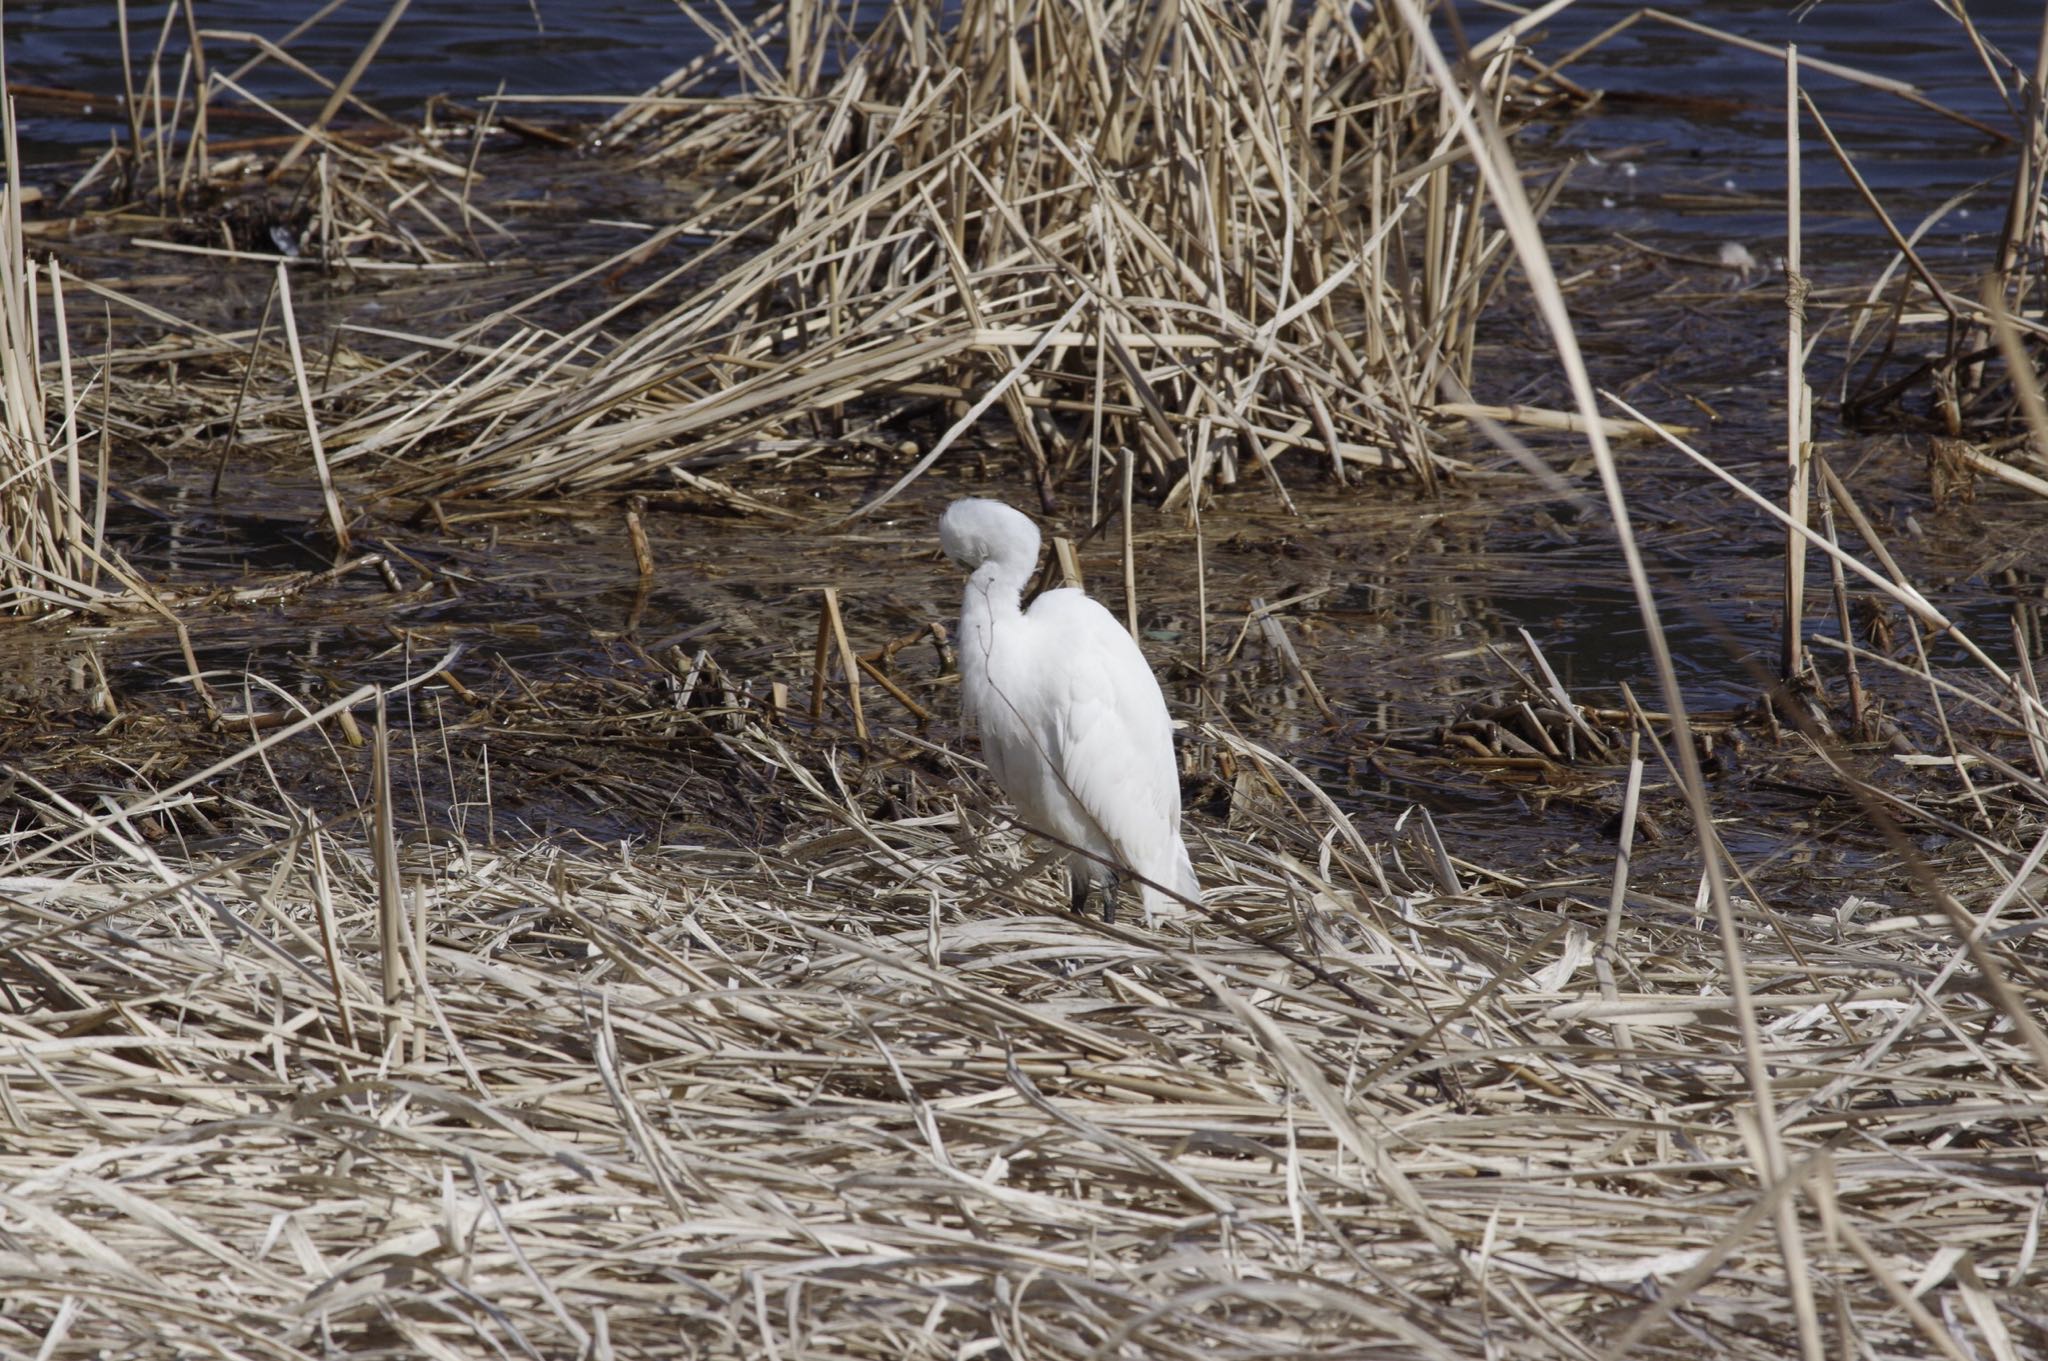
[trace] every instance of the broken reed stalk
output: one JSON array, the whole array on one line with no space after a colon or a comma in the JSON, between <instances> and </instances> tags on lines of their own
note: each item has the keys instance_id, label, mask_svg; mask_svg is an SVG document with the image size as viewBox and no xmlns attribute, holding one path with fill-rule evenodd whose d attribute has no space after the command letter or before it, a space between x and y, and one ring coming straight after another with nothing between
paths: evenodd
<instances>
[{"instance_id":1,"label":"broken reed stalk","mask_svg":"<svg viewBox=\"0 0 2048 1361\"><path fill-rule=\"evenodd\" d=\"M846 682L848 698L856 737L863 742L868 741L860 690L860 679L862 672L845 630L839 606L836 587L822 587L817 639L815 650L811 715L814 721L822 720L831 660L836 653Z\"/></svg>"},{"instance_id":2,"label":"broken reed stalk","mask_svg":"<svg viewBox=\"0 0 2048 1361\"><path fill-rule=\"evenodd\" d=\"M1251 617L1256 620L1261 636L1273 654L1278 657L1287 673L1293 677L1326 722L1336 723L1337 716L1298 654L1280 619L1275 616L1262 598L1254 597L1251 601Z\"/></svg>"},{"instance_id":3,"label":"broken reed stalk","mask_svg":"<svg viewBox=\"0 0 2048 1361\"><path fill-rule=\"evenodd\" d=\"M276 265L275 286L284 334L305 424L311 454L322 490L323 501L330 529L336 541L338 556L348 553L352 542L322 441L294 313L287 263L281 259Z\"/></svg>"},{"instance_id":4,"label":"broken reed stalk","mask_svg":"<svg viewBox=\"0 0 2048 1361\"><path fill-rule=\"evenodd\" d=\"M178 180L177 201L182 204L190 187L197 181L202 183L207 177L209 132L208 109L212 93L202 32L197 21L192 0L180 0L178 8L183 17L187 43L186 59L192 73L192 87L194 94L193 125L187 140Z\"/></svg>"},{"instance_id":5,"label":"broken reed stalk","mask_svg":"<svg viewBox=\"0 0 2048 1361\"><path fill-rule=\"evenodd\" d=\"M861 671L874 681L921 725L929 723L933 714L908 694L905 690L876 663L863 656L856 655L854 659Z\"/></svg>"},{"instance_id":6,"label":"broken reed stalk","mask_svg":"<svg viewBox=\"0 0 2048 1361\"><path fill-rule=\"evenodd\" d=\"M145 142L135 148L138 164L147 166L153 173L155 198L161 203L168 203L168 181L165 173L162 142L163 98L160 70L162 43L160 38L146 70L145 82L141 93L142 103L150 115L144 131Z\"/></svg>"},{"instance_id":7,"label":"broken reed stalk","mask_svg":"<svg viewBox=\"0 0 2048 1361\"><path fill-rule=\"evenodd\" d=\"M396 1042L403 1034L405 1020L399 1005L406 991L408 974L404 956L404 915L397 848L396 811L392 785L391 748L386 696L380 688L376 697L376 717L372 747L371 797L372 801L372 846L382 1007L383 1042L386 1053L396 1053Z\"/></svg>"},{"instance_id":8,"label":"broken reed stalk","mask_svg":"<svg viewBox=\"0 0 2048 1361\"><path fill-rule=\"evenodd\" d=\"M1801 248L1801 184L1799 67L1796 46L1787 44L1784 56L1786 87L1786 210L1787 236L1785 266L1787 321L1787 512L1793 526L1807 525L1811 436L1811 393L1805 381L1804 323L1808 284L1803 271ZM1804 672L1803 636L1806 559L1805 541L1796 530L1788 530L1785 545L1785 580L1779 677L1790 685Z\"/></svg>"},{"instance_id":9,"label":"broken reed stalk","mask_svg":"<svg viewBox=\"0 0 2048 1361\"><path fill-rule=\"evenodd\" d=\"M112 429L111 410L114 385L112 356L113 336L111 312L108 308L105 315L102 369L100 425L95 483L95 497L89 555L88 588L97 592L101 567L106 555L105 525L110 496L111 433Z\"/></svg>"},{"instance_id":10,"label":"broken reed stalk","mask_svg":"<svg viewBox=\"0 0 2048 1361\"><path fill-rule=\"evenodd\" d=\"M1134 638L1138 636L1138 594L1135 564L1134 493L1134 474L1135 452L1124 448L1118 460L1121 471L1121 506L1118 518L1121 559L1121 578L1126 628Z\"/></svg>"},{"instance_id":11,"label":"broken reed stalk","mask_svg":"<svg viewBox=\"0 0 2048 1361\"><path fill-rule=\"evenodd\" d=\"M657 575L657 565L645 527L644 518L648 503L646 497L636 495L628 500L626 511L626 525L631 549L639 578L644 583L652 580Z\"/></svg>"},{"instance_id":12,"label":"broken reed stalk","mask_svg":"<svg viewBox=\"0 0 2048 1361\"><path fill-rule=\"evenodd\" d=\"M235 449L245 402L283 282L283 266L272 279L248 352L229 416L228 427L215 468L210 490L210 496L218 498L229 461Z\"/></svg>"},{"instance_id":13,"label":"broken reed stalk","mask_svg":"<svg viewBox=\"0 0 2048 1361\"><path fill-rule=\"evenodd\" d=\"M1628 772L1622 804L1614 867L1599 959L1606 971L1599 975L1605 997L1613 1001L1617 989L1612 974L1612 959L1619 943L1623 911L1629 887L1631 865L1645 764L1641 754L1642 727L1632 723L1630 730ZM1632 1048L1633 1043L1627 1023L1618 1021L1612 1026L1617 1049L1624 1051ZM1639 712L1633 697L1623 686L1623 703L1632 711Z\"/></svg>"},{"instance_id":14,"label":"broken reed stalk","mask_svg":"<svg viewBox=\"0 0 2048 1361\"><path fill-rule=\"evenodd\" d=\"M129 146L122 179L130 193L139 186L142 151L142 136L141 105L134 78L127 0L116 0L117 33L123 80L123 109L129 130Z\"/></svg>"},{"instance_id":15,"label":"broken reed stalk","mask_svg":"<svg viewBox=\"0 0 2048 1361\"><path fill-rule=\"evenodd\" d=\"M1868 737L1865 695L1854 650L1846 645L1853 641L1853 624L1845 572L1842 566L1834 514L1834 498L1824 494L1819 499L1822 532L1835 550L1828 555L1832 592L1841 636L1844 643L1843 660L1848 695L1851 733ZM1825 463L1824 456L1816 449L1811 456L1816 465Z\"/></svg>"},{"instance_id":16,"label":"broken reed stalk","mask_svg":"<svg viewBox=\"0 0 2048 1361\"><path fill-rule=\"evenodd\" d=\"M1058 586L1065 588L1085 589L1085 581L1074 543L1070 538L1062 535L1054 535L1051 540L1052 551L1051 564L1054 568Z\"/></svg>"},{"instance_id":17,"label":"broken reed stalk","mask_svg":"<svg viewBox=\"0 0 2048 1361\"><path fill-rule=\"evenodd\" d=\"M410 0L393 0L382 21L361 50L347 73L335 87L319 113L300 137L279 160L270 175L273 180L286 173L315 141L320 139L325 128L342 106L408 7Z\"/></svg>"},{"instance_id":18,"label":"broken reed stalk","mask_svg":"<svg viewBox=\"0 0 2048 1361\"><path fill-rule=\"evenodd\" d=\"M51 476L61 498L53 516L62 526L61 548L66 572L73 582L83 582L87 571L86 544L82 506L82 472L80 464L79 399L75 389L67 319L63 293L63 270L54 255L48 262L48 275L51 292L53 329L59 357L64 471L61 485ZM101 381L112 382L111 372L102 372Z\"/></svg>"}]
</instances>

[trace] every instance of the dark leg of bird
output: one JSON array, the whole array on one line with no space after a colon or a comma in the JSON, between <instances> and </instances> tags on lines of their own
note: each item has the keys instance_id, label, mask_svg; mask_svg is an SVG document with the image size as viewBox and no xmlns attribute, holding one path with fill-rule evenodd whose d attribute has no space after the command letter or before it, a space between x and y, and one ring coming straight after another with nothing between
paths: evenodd
<instances>
[{"instance_id":1,"label":"dark leg of bird","mask_svg":"<svg viewBox=\"0 0 2048 1361\"><path fill-rule=\"evenodd\" d=\"M1119 880L1113 873L1102 884L1103 895L1102 918L1106 924L1114 925L1116 918L1116 909Z\"/></svg>"},{"instance_id":2,"label":"dark leg of bird","mask_svg":"<svg viewBox=\"0 0 2048 1361\"><path fill-rule=\"evenodd\" d=\"M1077 916L1085 915L1087 900L1091 885L1091 877L1081 870L1070 866L1069 870L1070 886L1070 910Z\"/></svg>"}]
</instances>

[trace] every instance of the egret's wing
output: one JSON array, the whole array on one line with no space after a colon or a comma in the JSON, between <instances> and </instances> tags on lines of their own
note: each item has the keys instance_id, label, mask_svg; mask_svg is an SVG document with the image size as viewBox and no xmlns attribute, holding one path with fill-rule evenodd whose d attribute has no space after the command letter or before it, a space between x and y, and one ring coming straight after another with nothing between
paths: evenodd
<instances>
[{"instance_id":1,"label":"egret's wing","mask_svg":"<svg viewBox=\"0 0 2048 1361\"><path fill-rule=\"evenodd\" d=\"M1038 663L1036 693L1044 697L1042 723L1036 725L1056 778L1130 868L1169 887L1192 893L1195 886L1180 833L1181 799L1170 721L1158 683L1137 644L1102 606L1078 591L1062 590L1042 595L1029 612Z\"/></svg>"}]
</instances>

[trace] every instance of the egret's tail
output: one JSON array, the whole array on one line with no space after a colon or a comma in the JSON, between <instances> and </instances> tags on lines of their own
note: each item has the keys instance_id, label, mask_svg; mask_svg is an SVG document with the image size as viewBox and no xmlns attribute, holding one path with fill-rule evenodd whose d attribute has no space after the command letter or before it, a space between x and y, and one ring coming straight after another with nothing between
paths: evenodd
<instances>
[{"instance_id":1,"label":"egret's tail","mask_svg":"<svg viewBox=\"0 0 2048 1361\"><path fill-rule=\"evenodd\" d=\"M1182 898L1199 900L1200 887L1184 844L1176 838L1173 848L1173 863L1169 872L1157 876L1160 882L1170 888ZM1156 919L1172 919L1188 915L1191 909L1176 898L1149 886L1140 885L1141 906L1148 925Z\"/></svg>"}]
</instances>

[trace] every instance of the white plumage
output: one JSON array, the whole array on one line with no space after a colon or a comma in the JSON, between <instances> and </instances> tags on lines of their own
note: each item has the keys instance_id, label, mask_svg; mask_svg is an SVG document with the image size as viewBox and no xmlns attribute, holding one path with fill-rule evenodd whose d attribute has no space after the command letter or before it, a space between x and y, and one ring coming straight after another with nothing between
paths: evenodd
<instances>
[{"instance_id":1,"label":"white plumage","mask_svg":"<svg viewBox=\"0 0 2048 1361\"><path fill-rule=\"evenodd\" d=\"M1181 798L1168 714L1159 686L1135 641L1105 608L1075 588L1046 591L1025 611L1020 601L1040 552L1040 533L1029 517L998 501L966 498L951 505L940 520L940 541L949 557L969 571L957 640L964 713L979 729L986 764L1025 824L1191 899L1200 893L1180 831ZM1084 855L1067 855L1074 909L1082 910L1091 883L1103 889L1105 920L1114 920L1115 871ZM1140 895L1147 921L1183 910L1171 897L1141 883Z\"/></svg>"}]
</instances>

